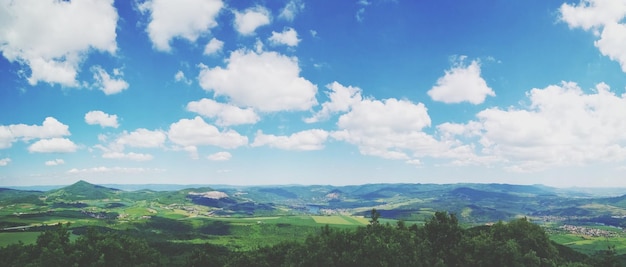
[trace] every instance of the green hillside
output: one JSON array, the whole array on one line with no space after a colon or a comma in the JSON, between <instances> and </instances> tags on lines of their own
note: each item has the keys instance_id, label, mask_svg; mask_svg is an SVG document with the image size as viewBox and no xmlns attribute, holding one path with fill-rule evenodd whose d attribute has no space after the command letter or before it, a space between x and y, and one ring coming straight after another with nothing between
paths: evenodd
<instances>
[{"instance_id":1,"label":"green hillside","mask_svg":"<svg viewBox=\"0 0 626 267\"><path fill-rule=\"evenodd\" d=\"M82 180L71 185L58 189L49 191L45 194L49 199L54 200L74 201L87 200L109 199L116 198L119 194L121 190L91 184Z\"/></svg>"},{"instance_id":2,"label":"green hillside","mask_svg":"<svg viewBox=\"0 0 626 267\"><path fill-rule=\"evenodd\" d=\"M609 244L620 244L626 237L623 229L626 225L625 196L600 196L582 191L558 189L539 185L471 184L374 184L343 186L318 185L262 186L201 186L169 191L157 191L145 189L126 191L80 181L74 184L45 192L0 189L0 237L5 244L34 242L34 233L45 231L51 225L70 223L72 232L79 235L86 227L100 227L109 231L123 231L156 240L192 245L207 244L222 246L230 250L252 250L260 246L275 245L286 240L303 240L324 225L342 229L354 229L367 223L372 209L376 209L380 215L380 222L394 225L400 222L423 226L438 210L453 213L463 227L469 228L525 218L546 230L555 242L588 254L603 250ZM626 246L616 245L616 254L626 254Z\"/></svg>"}]
</instances>

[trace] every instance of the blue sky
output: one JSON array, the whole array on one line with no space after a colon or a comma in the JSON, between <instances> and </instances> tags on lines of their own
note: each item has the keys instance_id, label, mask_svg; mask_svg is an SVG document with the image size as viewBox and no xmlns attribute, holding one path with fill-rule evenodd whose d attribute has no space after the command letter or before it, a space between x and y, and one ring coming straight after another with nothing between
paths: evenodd
<instances>
[{"instance_id":1,"label":"blue sky","mask_svg":"<svg viewBox=\"0 0 626 267\"><path fill-rule=\"evenodd\" d=\"M626 186L626 36L626 0L543 1L428 1L378 0L315 1L293 0L236 1L206 0L82 1L0 0L0 186L69 184L81 179L100 184L114 183L227 184L248 185L271 184L455 183L462 182L532 184L559 186Z\"/></svg>"}]
</instances>

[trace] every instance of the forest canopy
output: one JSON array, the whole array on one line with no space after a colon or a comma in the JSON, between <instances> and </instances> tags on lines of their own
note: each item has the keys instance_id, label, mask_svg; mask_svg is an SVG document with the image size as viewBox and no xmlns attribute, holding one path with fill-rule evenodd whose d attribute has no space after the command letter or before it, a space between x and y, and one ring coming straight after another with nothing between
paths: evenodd
<instances>
[{"instance_id":1,"label":"forest canopy","mask_svg":"<svg viewBox=\"0 0 626 267\"><path fill-rule=\"evenodd\" d=\"M514 220L507 223L499 222L490 226L482 226L465 229L460 226L455 215L444 212L438 212L422 226L408 225L402 220L393 225L380 223L378 211L372 210L369 225L353 229L342 229L325 226L302 242L289 241L248 251L231 251L223 247L208 244L196 245L151 241L147 236L139 236L130 232L118 232L101 228L88 228L79 232L73 231L80 236L71 241L69 225L60 225L49 228L38 237L35 244L27 245L21 243L10 245L0 249L0 256L5 266L579 266L621 266L612 248L590 257L550 241L546 232L539 226L524 218Z\"/></svg>"}]
</instances>

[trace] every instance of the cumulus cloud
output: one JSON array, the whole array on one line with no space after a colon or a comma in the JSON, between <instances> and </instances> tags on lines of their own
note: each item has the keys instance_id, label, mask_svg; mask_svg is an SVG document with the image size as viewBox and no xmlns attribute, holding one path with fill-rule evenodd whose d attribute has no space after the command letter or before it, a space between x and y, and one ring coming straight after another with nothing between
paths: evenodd
<instances>
[{"instance_id":1,"label":"cumulus cloud","mask_svg":"<svg viewBox=\"0 0 626 267\"><path fill-rule=\"evenodd\" d=\"M542 89L533 89L527 93L531 103L528 108L510 108L505 110L498 108L485 109L477 114L478 120L463 124L462 130L455 125L454 133L478 137L481 147L481 153L499 159L509 170L520 171L537 171L553 166L566 166L586 164L592 162L626 161L626 95L617 96L612 92L607 84L601 83L596 86L593 93L585 93L576 83L564 82L559 85L552 85Z\"/></svg>"},{"instance_id":2,"label":"cumulus cloud","mask_svg":"<svg viewBox=\"0 0 626 267\"><path fill-rule=\"evenodd\" d=\"M595 46L599 48L600 51L603 55L608 57L612 60L618 62L621 66L623 72L626 72L626 52L623 47L626 47L626 24L620 23L612 23L608 24L604 27L599 40L594 42Z\"/></svg>"},{"instance_id":3,"label":"cumulus cloud","mask_svg":"<svg viewBox=\"0 0 626 267\"><path fill-rule=\"evenodd\" d=\"M32 153L68 153L75 152L78 148L78 146L70 140L66 138L52 138L48 139L42 139L34 143L28 147L28 151Z\"/></svg>"},{"instance_id":4,"label":"cumulus cloud","mask_svg":"<svg viewBox=\"0 0 626 267\"><path fill-rule=\"evenodd\" d=\"M161 0L148 0L139 5L139 10L143 13L150 13L150 20L146 29L155 49L166 52L171 51L170 43L172 39L177 38L185 39L191 42L195 42L200 35L207 32L218 25L216 18L224 5L221 0L181 0L177 1Z\"/></svg>"},{"instance_id":5,"label":"cumulus cloud","mask_svg":"<svg viewBox=\"0 0 626 267\"><path fill-rule=\"evenodd\" d=\"M65 164L65 161L62 159L53 159L55 160L50 160L45 162L45 165L48 166L54 166L61 165Z\"/></svg>"},{"instance_id":6,"label":"cumulus cloud","mask_svg":"<svg viewBox=\"0 0 626 267\"><path fill-rule=\"evenodd\" d=\"M283 31L284 32L279 33L274 31L272 31L272 35L269 39L269 40L272 44L277 45L297 46L300 41L300 39L298 39L298 35L296 31L292 28L288 28Z\"/></svg>"},{"instance_id":7,"label":"cumulus cloud","mask_svg":"<svg viewBox=\"0 0 626 267\"><path fill-rule=\"evenodd\" d=\"M103 153L102 158L111 159L124 159L136 161L148 161L153 159L153 157L151 154L137 153L131 152L127 153L119 152L107 152Z\"/></svg>"},{"instance_id":8,"label":"cumulus cloud","mask_svg":"<svg viewBox=\"0 0 626 267\"><path fill-rule=\"evenodd\" d=\"M431 121L426 108L422 103L413 103L407 100L399 100L391 98L383 100L365 99L357 103L353 104L349 112L340 116L337 125L339 129L331 134L334 139L346 142L357 146L361 154L397 160L403 160L410 164L415 165L421 163L420 158L426 157L452 159L452 164L459 165L478 164L482 159L475 155L473 147L452 138L439 138L424 132L425 128L430 127Z\"/></svg>"},{"instance_id":9,"label":"cumulus cloud","mask_svg":"<svg viewBox=\"0 0 626 267\"><path fill-rule=\"evenodd\" d=\"M422 132L422 128L430 126L431 121L426 108L422 103L416 104L404 100L388 99L382 101L366 99L353 106L351 111L339 117L337 125L340 130L331 135L336 139L357 145L362 154L378 156L391 159L410 159L405 151L411 146L422 147L437 143L433 138Z\"/></svg>"},{"instance_id":10,"label":"cumulus cloud","mask_svg":"<svg viewBox=\"0 0 626 267\"><path fill-rule=\"evenodd\" d=\"M233 130L228 130L220 132L217 127L206 123L201 117L197 116L193 119L182 119L177 122L171 124L168 133L169 140L174 143L183 147L193 147L203 145L215 146L228 149L243 146L248 143L248 138L239 134Z\"/></svg>"},{"instance_id":11,"label":"cumulus cloud","mask_svg":"<svg viewBox=\"0 0 626 267\"><path fill-rule=\"evenodd\" d=\"M165 171L164 169L152 168L138 168L116 167L111 167L99 166L101 167L85 168L81 169L75 168L69 170L68 173L71 174L87 174L91 173L95 174L100 173L148 173L161 172Z\"/></svg>"},{"instance_id":12,"label":"cumulus cloud","mask_svg":"<svg viewBox=\"0 0 626 267\"><path fill-rule=\"evenodd\" d=\"M4 159L0 159L0 167L5 166L7 166L11 161L11 159L9 158L2 158Z\"/></svg>"},{"instance_id":13,"label":"cumulus cloud","mask_svg":"<svg viewBox=\"0 0 626 267\"><path fill-rule=\"evenodd\" d=\"M224 152L219 152L212 154L207 157L207 159L214 161L226 161L231 159L232 157L231 153L223 151Z\"/></svg>"},{"instance_id":14,"label":"cumulus cloud","mask_svg":"<svg viewBox=\"0 0 626 267\"><path fill-rule=\"evenodd\" d=\"M481 76L480 63L476 60L472 61L469 65L465 65L463 61L464 57L461 57L461 60L455 63L453 67L449 70L445 71L445 75L437 80L437 84L426 93L434 100L446 103L455 103L468 102L472 104L482 104L487 96L495 96L494 91L488 86L486 82Z\"/></svg>"},{"instance_id":15,"label":"cumulus cloud","mask_svg":"<svg viewBox=\"0 0 626 267\"><path fill-rule=\"evenodd\" d=\"M129 85L123 78L123 73L118 69L113 69L113 76L109 75L101 66L92 66L91 70L93 74L93 78L95 81L93 86L102 91L107 95L117 94L124 90L128 89Z\"/></svg>"},{"instance_id":16,"label":"cumulus cloud","mask_svg":"<svg viewBox=\"0 0 626 267\"><path fill-rule=\"evenodd\" d=\"M319 129L313 129L295 133L289 136L264 135L263 132L259 130L256 134L255 139L251 146L255 147L262 146L268 146L285 150L298 150L302 151L313 150L319 150L324 148L324 144L330 134L327 131Z\"/></svg>"},{"instance_id":17,"label":"cumulus cloud","mask_svg":"<svg viewBox=\"0 0 626 267\"><path fill-rule=\"evenodd\" d=\"M29 84L36 85L39 81L70 87L76 87L80 84L76 79L81 64L90 52L96 51L114 54L117 48L116 39L116 27L118 16L112 0L59 1L49 0L23 0L19 1L1 1L0 6L0 52L8 60L29 68L30 72L28 79Z\"/></svg>"},{"instance_id":18,"label":"cumulus cloud","mask_svg":"<svg viewBox=\"0 0 626 267\"><path fill-rule=\"evenodd\" d=\"M305 8L305 4L300 0L291 0L293 1L289 1L281 11L278 17L280 19L282 19L288 21L293 21L296 15L301 12Z\"/></svg>"},{"instance_id":19,"label":"cumulus cloud","mask_svg":"<svg viewBox=\"0 0 626 267\"><path fill-rule=\"evenodd\" d=\"M146 161L154 159L151 154L130 152L125 152L127 147L138 148L155 148L163 146L167 138L165 132L158 130L150 130L143 128L139 128L132 132L124 131L111 141L104 145L98 144L93 147L102 151L102 158L111 159L118 159L138 161ZM106 142L110 139L109 136L102 135L98 137L101 142Z\"/></svg>"},{"instance_id":20,"label":"cumulus cloud","mask_svg":"<svg viewBox=\"0 0 626 267\"><path fill-rule=\"evenodd\" d=\"M616 1L612 0L582 0L577 4L571 4L565 3L560 6L561 19L567 23L570 27L575 28L579 27L585 30L589 30L594 28L598 28L611 23L618 22L626 15L626 2L620 0Z\"/></svg>"},{"instance_id":21,"label":"cumulus cloud","mask_svg":"<svg viewBox=\"0 0 626 267\"><path fill-rule=\"evenodd\" d=\"M212 38L207 44L205 47L203 54L206 55L210 55L215 54L222 50L223 48L224 42L215 38Z\"/></svg>"},{"instance_id":22,"label":"cumulus cloud","mask_svg":"<svg viewBox=\"0 0 626 267\"><path fill-rule=\"evenodd\" d=\"M62 123L53 117L46 117L41 126L35 125L15 124L4 126L0 124L0 149L3 149L11 147L12 143L18 140L27 141L34 139L42 139L66 136L70 135L69 126Z\"/></svg>"},{"instance_id":23,"label":"cumulus cloud","mask_svg":"<svg viewBox=\"0 0 626 267\"><path fill-rule=\"evenodd\" d=\"M190 79L186 78L185 74L180 69L175 75L174 77L176 82L182 82L188 85L189 85L193 82Z\"/></svg>"},{"instance_id":24,"label":"cumulus cloud","mask_svg":"<svg viewBox=\"0 0 626 267\"><path fill-rule=\"evenodd\" d=\"M322 109L311 117L305 119L305 122L310 123L316 122L327 119L334 113L341 112L347 112L354 105L362 101L362 90L357 87L348 86L346 87L335 81L332 83L325 86L329 90L324 93L329 97L329 101L322 103Z\"/></svg>"},{"instance_id":25,"label":"cumulus cloud","mask_svg":"<svg viewBox=\"0 0 626 267\"><path fill-rule=\"evenodd\" d=\"M562 4L560 8L561 20L567 23L570 28L581 28L587 31L591 30L599 39L593 43L605 57L606 56L620 64L623 72L626 72L626 50L622 49L626 46L626 24L623 23L626 16L626 1L620 0L616 1L612 0L582 0L577 4Z\"/></svg>"},{"instance_id":26,"label":"cumulus cloud","mask_svg":"<svg viewBox=\"0 0 626 267\"><path fill-rule=\"evenodd\" d=\"M141 148L152 148L159 147L163 145L166 139L166 135L163 131L159 130L154 130L154 131L143 128L139 128L132 132L124 131L115 141L115 143L125 146Z\"/></svg>"},{"instance_id":27,"label":"cumulus cloud","mask_svg":"<svg viewBox=\"0 0 626 267\"><path fill-rule=\"evenodd\" d=\"M119 125L117 119L117 115L111 115L99 110L93 110L95 111L90 111L85 114L84 118L86 123L92 125L99 125L102 127L110 127L117 128Z\"/></svg>"},{"instance_id":28,"label":"cumulus cloud","mask_svg":"<svg viewBox=\"0 0 626 267\"><path fill-rule=\"evenodd\" d=\"M242 12L234 11L235 16L234 25L235 29L242 35L250 35L254 34L255 30L259 27L270 24L271 20L271 16L270 12L267 8L260 6L254 6L256 7L249 8Z\"/></svg>"},{"instance_id":29,"label":"cumulus cloud","mask_svg":"<svg viewBox=\"0 0 626 267\"><path fill-rule=\"evenodd\" d=\"M253 124L259 121L261 119L252 108L247 108L243 109L232 105L217 102L211 99L204 98L198 101L192 101L187 104L187 110L198 114L207 118L214 118L216 119L215 123L220 126L226 126L246 124Z\"/></svg>"},{"instance_id":30,"label":"cumulus cloud","mask_svg":"<svg viewBox=\"0 0 626 267\"><path fill-rule=\"evenodd\" d=\"M197 147L193 145L188 145L190 146L185 146L181 148L175 147L175 150L182 150L187 152L190 156L190 158L195 160L199 159L199 156Z\"/></svg>"},{"instance_id":31,"label":"cumulus cloud","mask_svg":"<svg viewBox=\"0 0 626 267\"><path fill-rule=\"evenodd\" d=\"M309 81L299 76L300 69L298 65L297 58L284 56L275 52L256 52L245 50L238 50L231 53L226 68L219 67L211 68L202 65L198 80L202 88L207 91L213 91L215 95L228 97L231 103L241 107L251 107L257 110L269 112L287 110L306 110L317 104L315 96L317 92L317 87Z\"/></svg>"}]
</instances>

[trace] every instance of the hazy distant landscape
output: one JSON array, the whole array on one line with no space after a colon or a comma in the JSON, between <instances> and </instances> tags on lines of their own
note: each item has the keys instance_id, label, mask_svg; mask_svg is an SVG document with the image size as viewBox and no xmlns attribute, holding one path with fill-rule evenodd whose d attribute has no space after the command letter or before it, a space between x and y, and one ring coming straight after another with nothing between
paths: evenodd
<instances>
[{"instance_id":1,"label":"hazy distant landscape","mask_svg":"<svg viewBox=\"0 0 626 267\"><path fill-rule=\"evenodd\" d=\"M424 225L439 211L445 211L455 215L461 227L467 229L525 218L544 229L552 241L588 255L593 255L613 245L618 256L626 253L626 195L615 196L613 190L587 189L565 189L534 185L487 184L374 184L347 186L309 185L263 186L225 186L182 188L187 186L167 185L143 185L118 186L127 190L81 182L47 191L0 189L0 247L21 242L34 245L39 233L57 224L69 224L68 229L74 238L83 235L86 229L101 228L139 236L149 235L152 241L191 245L210 244L232 251L249 251L286 242L303 242L310 235L317 234L324 225L339 229L356 229L370 225L371 212L374 208L379 214L380 223L394 225L400 222L410 225Z\"/></svg>"}]
</instances>

